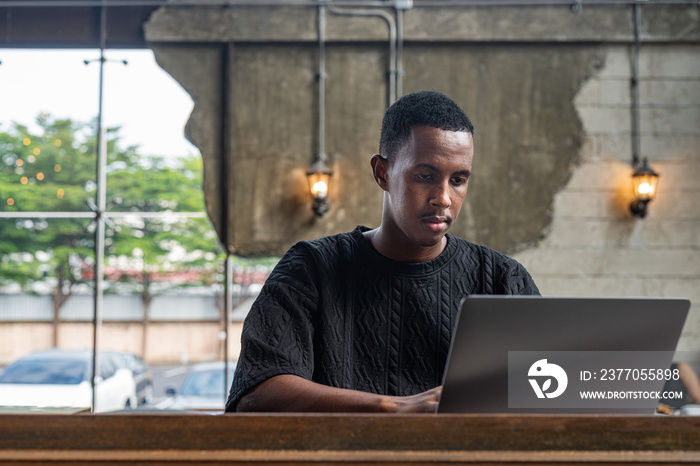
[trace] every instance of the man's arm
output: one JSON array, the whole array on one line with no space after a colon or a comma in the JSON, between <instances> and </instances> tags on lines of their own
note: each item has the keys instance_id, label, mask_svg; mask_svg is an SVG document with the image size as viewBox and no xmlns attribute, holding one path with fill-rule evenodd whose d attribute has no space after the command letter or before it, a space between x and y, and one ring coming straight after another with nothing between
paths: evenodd
<instances>
[{"instance_id":1,"label":"man's arm","mask_svg":"<svg viewBox=\"0 0 700 466\"><path fill-rule=\"evenodd\" d=\"M267 380L259 385L241 399L237 407L237 412L383 412L406 413L435 413L442 387L437 387L417 395L402 397L381 395L353 390L336 388L316 383L295 375L286 374L277 376Z\"/></svg>"}]
</instances>

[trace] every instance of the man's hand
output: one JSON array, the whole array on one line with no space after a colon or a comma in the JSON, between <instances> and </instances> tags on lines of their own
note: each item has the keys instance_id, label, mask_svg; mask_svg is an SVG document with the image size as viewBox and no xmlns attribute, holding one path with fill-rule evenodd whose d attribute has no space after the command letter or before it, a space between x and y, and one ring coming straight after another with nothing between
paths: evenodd
<instances>
[{"instance_id":1,"label":"man's hand","mask_svg":"<svg viewBox=\"0 0 700 466\"><path fill-rule=\"evenodd\" d=\"M322 385L294 375L287 374L274 377L263 382L242 398L237 407L237 412L377 412L410 413L435 413L442 388L438 387L416 395L403 397L395 396L387 396L347 389L341 389Z\"/></svg>"},{"instance_id":2,"label":"man's hand","mask_svg":"<svg viewBox=\"0 0 700 466\"><path fill-rule=\"evenodd\" d=\"M415 395L403 397L384 397L389 405L384 412L409 413L433 413L437 412L438 403L442 389L442 385L429 390Z\"/></svg>"}]
</instances>

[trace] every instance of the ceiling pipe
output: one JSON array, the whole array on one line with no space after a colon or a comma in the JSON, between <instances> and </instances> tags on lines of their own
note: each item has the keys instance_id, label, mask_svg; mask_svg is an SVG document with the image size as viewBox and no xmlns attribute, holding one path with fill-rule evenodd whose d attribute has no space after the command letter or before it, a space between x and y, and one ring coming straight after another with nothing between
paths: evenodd
<instances>
[{"instance_id":1,"label":"ceiling pipe","mask_svg":"<svg viewBox=\"0 0 700 466\"><path fill-rule=\"evenodd\" d=\"M68 7L100 7L104 5L108 7L216 7L256 6L261 7L315 7L321 5L328 4L328 0L302 0L293 2L278 0L227 0L218 1L206 0L198 1L186 0L180 1L158 0L9 0L0 2L0 8ZM639 0L453 0L449 1L431 0L415 0L412 8L459 7L469 7L560 6L578 7L589 6L639 5ZM333 0L334 6L349 7L378 8L393 8L398 1ZM698 5L698 0L646 0L643 5Z\"/></svg>"},{"instance_id":2,"label":"ceiling pipe","mask_svg":"<svg viewBox=\"0 0 700 466\"><path fill-rule=\"evenodd\" d=\"M389 33L389 94L388 98L389 102L389 106L396 101L396 89L397 67L396 56L397 32L396 23L392 15L385 11L381 10L362 9L346 10L338 9L334 4L329 4L329 11L340 16L353 16L378 17L384 19L387 24Z\"/></svg>"},{"instance_id":3,"label":"ceiling pipe","mask_svg":"<svg viewBox=\"0 0 700 466\"><path fill-rule=\"evenodd\" d=\"M412 7L412 0L400 2L396 0L395 4L396 26L397 33L396 42L396 56L395 60L396 64L396 98L403 96L403 79L404 75L403 62L403 45L404 40L403 25L403 11Z\"/></svg>"}]
</instances>

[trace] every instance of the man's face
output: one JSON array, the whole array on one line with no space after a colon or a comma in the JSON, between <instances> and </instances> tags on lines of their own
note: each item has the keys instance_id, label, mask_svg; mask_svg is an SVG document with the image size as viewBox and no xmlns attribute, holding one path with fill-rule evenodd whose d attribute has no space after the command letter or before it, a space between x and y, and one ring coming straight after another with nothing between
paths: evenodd
<instances>
[{"instance_id":1,"label":"man's face","mask_svg":"<svg viewBox=\"0 0 700 466\"><path fill-rule=\"evenodd\" d=\"M471 173L474 148L472 133L447 131L427 126L418 126L413 128L410 137L397 154L394 161L387 164L385 189L385 211L383 217L382 228L389 232L397 247L442 250L444 236L458 215L467 192L468 182Z\"/></svg>"}]
</instances>

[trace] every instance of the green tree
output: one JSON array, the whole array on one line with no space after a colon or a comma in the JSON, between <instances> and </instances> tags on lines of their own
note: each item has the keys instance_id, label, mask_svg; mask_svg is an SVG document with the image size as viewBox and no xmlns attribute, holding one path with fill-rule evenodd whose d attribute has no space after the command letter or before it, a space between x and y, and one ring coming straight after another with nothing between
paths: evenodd
<instances>
[{"instance_id":1,"label":"green tree","mask_svg":"<svg viewBox=\"0 0 700 466\"><path fill-rule=\"evenodd\" d=\"M94 148L85 137L85 125L68 120L54 120L44 113L35 120L40 129L38 134L32 133L26 126L14 124L10 131L0 133L0 210L8 212L83 212L87 210L86 200L94 196ZM35 282L48 282L52 287L54 323L58 322L58 311L80 286L88 284L83 272L94 261L92 223L87 219L55 219L17 218L0 222L0 285L14 283L28 290Z\"/></svg>"},{"instance_id":2,"label":"green tree","mask_svg":"<svg viewBox=\"0 0 700 466\"><path fill-rule=\"evenodd\" d=\"M122 153L125 159L115 161L108 171L108 203L113 210L143 214L116 220L119 231L109 230L106 242L106 255L112 258L121 258L131 265L131 273L113 273L114 288L138 293L141 297L144 309L147 313L154 297L172 287L195 286L206 286L221 283L223 254L217 240L216 234L207 218L183 218L164 216L152 218L147 214L177 212L204 212L204 205L202 187L202 163L200 157L189 156L167 161L161 157L141 157L135 152Z\"/></svg>"},{"instance_id":3,"label":"green tree","mask_svg":"<svg viewBox=\"0 0 700 466\"><path fill-rule=\"evenodd\" d=\"M108 279L108 290L140 293L146 312L154 295L174 286L205 286L221 282L222 254L212 227L206 218L185 219L142 216L138 213L204 212L201 159L195 156L173 159L141 156L136 146L121 148L118 128L108 130L107 146L108 212L134 212L132 217L114 217L119 231L108 228L105 251L108 264L126 263L126 267L112 267ZM69 120L55 120L46 114L36 119L40 129L36 135L25 126L14 124L9 131L0 132L0 212L90 212L87 202L95 197L96 138L91 126ZM54 321L57 325L60 308L80 286L92 286L94 255L94 222L90 219L17 219L0 220L0 286L12 284L30 292L39 284L52 285Z\"/></svg>"}]
</instances>

